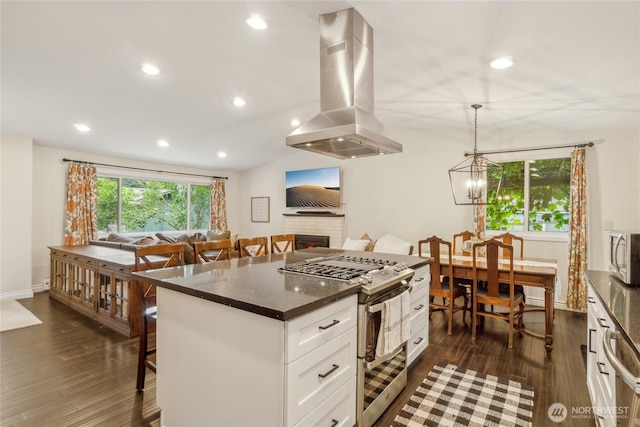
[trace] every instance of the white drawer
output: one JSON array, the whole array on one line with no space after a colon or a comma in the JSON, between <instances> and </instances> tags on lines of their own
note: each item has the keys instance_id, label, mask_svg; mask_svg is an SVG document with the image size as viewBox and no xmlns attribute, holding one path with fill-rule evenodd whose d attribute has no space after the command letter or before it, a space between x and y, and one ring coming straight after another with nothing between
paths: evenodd
<instances>
[{"instance_id":1,"label":"white drawer","mask_svg":"<svg viewBox=\"0 0 640 427\"><path fill-rule=\"evenodd\" d=\"M335 302L324 307L293 319L285 323L286 346L285 351L285 362L289 363L304 355L323 344L328 342L357 324L357 295L353 295Z\"/></svg>"},{"instance_id":2,"label":"white drawer","mask_svg":"<svg viewBox=\"0 0 640 427\"><path fill-rule=\"evenodd\" d=\"M430 275L427 275L427 277L422 276L416 278L417 272L415 276L414 274L414 278L411 283L412 289L412 293L416 292L428 287L430 281L429 279Z\"/></svg>"},{"instance_id":3,"label":"white drawer","mask_svg":"<svg viewBox=\"0 0 640 427\"><path fill-rule=\"evenodd\" d=\"M291 426L297 423L336 391L356 374L357 348L357 329L353 327L330 342L305 355L286 366L285 391L287 398L287 405L286 424Z\"/></svg>"},{"instance_id":4,"label":"white drawer","mask_svg":"<svg viewBox=\"0 0 640 427\"><path fill-rule=\"evenodd\" d=\"M412 363L428 345L428 329L427 316L418 318L415 324L412 321L411 328L412 335L407 344L408 364Z\"/></svg>"},{"instance_id":5,"label":"white drawer","mask_svg":"<svg viewBox=\"0 0 640 427\"><path fill-rule=\"evenodd\" d=\"M331 426L342 427L350 427L356 424L356 377L354 376L319 406L313 410L296 425L296 427L327 427Z\"/></svg>"},{"instance_id":6,"label":"white drawer","mask_svg":"<svg viewBox=\"0 0 640 427\"><path fill-rule=\"evenodd\" d=\"M423 314L426 314L428 310L428 286L416 291L411 292L410 301L410 308L411 318L413 319Z\"/></svg>"}]
</instances>

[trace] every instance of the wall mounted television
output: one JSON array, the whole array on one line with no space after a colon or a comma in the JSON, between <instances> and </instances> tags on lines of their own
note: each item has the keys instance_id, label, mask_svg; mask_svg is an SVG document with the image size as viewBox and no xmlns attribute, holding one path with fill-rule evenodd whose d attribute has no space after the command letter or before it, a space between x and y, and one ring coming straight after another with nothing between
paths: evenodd
<instances>
[{"instance_id":1,"label":"wall mounted television","mask_svg":"<svg viewBox=\"0 0 640 427\"><path fill-rule=\"evenodd\" d=\"M310 169L304 170L286 171L285 182L286 180L286 208L339 208L341 200L340 171L340 167L330 167L328 168Z\"/></svg>"}]
</instances>

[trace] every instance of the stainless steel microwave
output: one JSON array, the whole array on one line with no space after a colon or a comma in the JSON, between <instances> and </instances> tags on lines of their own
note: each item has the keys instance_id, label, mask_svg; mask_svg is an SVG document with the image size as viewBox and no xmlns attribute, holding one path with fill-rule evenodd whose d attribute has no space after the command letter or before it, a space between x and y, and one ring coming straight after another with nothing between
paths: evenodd
<instances>
[{"instance_id":1,"label":"stainless steel microwave","mask_svg":"<svg viewBox=\"0 0 640 427\"><path fill-rule=\"evenodd\" d=\"M627 284L633 286L640 286L640 231L610 231L609 236L609 269L611 273Z\"/></svg>"}]
</instances>

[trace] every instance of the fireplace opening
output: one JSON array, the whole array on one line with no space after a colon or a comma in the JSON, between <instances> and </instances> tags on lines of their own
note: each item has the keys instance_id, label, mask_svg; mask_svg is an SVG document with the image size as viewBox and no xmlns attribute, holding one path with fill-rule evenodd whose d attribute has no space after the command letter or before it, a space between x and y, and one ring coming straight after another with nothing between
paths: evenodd
<instances>
[{"instance_id":1,"label":"fireplace opening","mask_svg":"<svg viewBox=\"0 0 640 427\"><path fill-rule=\"evenodd\" d=\"M295 250L317 247L324 247L328 248L330 243L330 236L313 235L295 234Z\"/></svg>"}]
</instances>

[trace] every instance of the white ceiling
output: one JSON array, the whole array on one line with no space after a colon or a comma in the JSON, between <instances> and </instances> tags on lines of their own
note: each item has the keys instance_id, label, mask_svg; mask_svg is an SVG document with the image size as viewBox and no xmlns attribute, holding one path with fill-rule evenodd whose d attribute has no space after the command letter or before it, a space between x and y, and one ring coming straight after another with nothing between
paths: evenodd
<instances>
[{"instance_id":1,"label":"white ceiling","mask_svg":"<svg viewBox=\"0 0 640 427\"><path fill-rule=\"evenodd\" d=\"M569 132L614 129L632 132L640 128L640 1L577 1L294 1L56 2L1 1L1 133L31 137L40 145L174 164L241 171L292 153L285 145L285 136L293 130L289 123L294 116L304 121L319 113L319 14L355 7L374 29L375 115L389 130L473 126L473 102L485 105L479 114L484 133L489 129L523 132L546 128ZM508 71L488 68L488 60L501 55L512 55L518 63ZM262 32L249 28L244 22L250 13L262 14L270 27ZM152 62L161 68L161 75L152 78L140 72L141 62ZM81 135L71 125L78 122L88 122L93 131ZM239 94L248 101L241 110L230 103ZM160 150L154 141L166 138L172 146ZM216 152L225 151L229 157L220 160Z\"/></svg>"}]
</instances>

